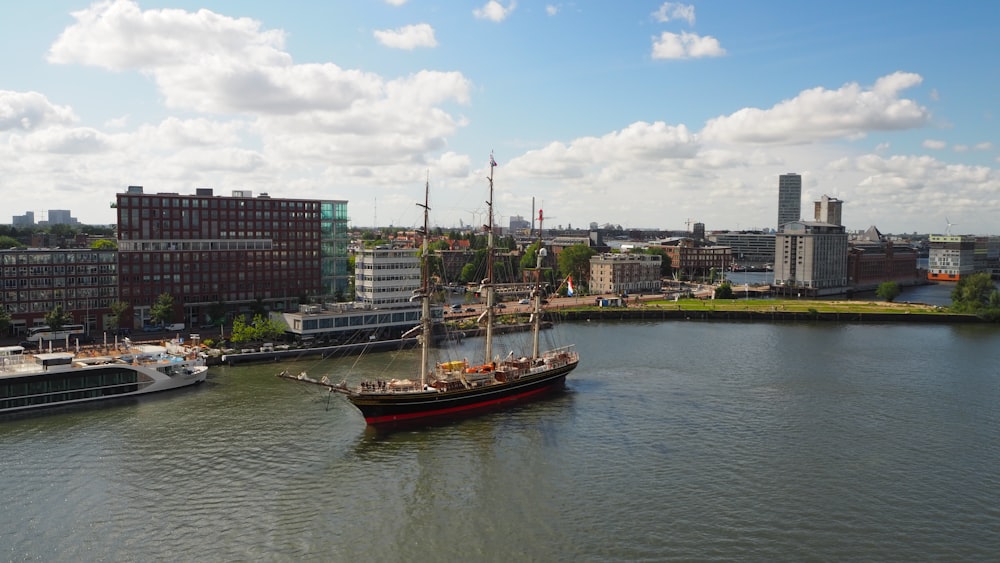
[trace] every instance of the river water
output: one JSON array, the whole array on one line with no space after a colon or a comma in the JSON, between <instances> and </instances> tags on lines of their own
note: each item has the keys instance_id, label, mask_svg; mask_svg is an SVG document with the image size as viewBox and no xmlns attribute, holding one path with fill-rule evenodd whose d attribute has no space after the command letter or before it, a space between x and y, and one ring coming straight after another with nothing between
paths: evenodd
<instances>
[{"instance_id":1,"label":"river water","mask_svg":"<svg viewBox=\"0 0 1000 563\"><path fill-rule=\"evenodd\" d=\"M29 416L0 422L0 554L9 561L235 561L598 561L731 560L837 561L994 560L1000 551L1000 330L995 327L803 323L787 324L675 321L574 323L556 329L581 350L582 364L568 379L565 392L547 400L453 424L389 434L374 434L349 403L318 388L274 377L279 368L349 376L389 369L407 371L417 362L415 352L281 364L213 368L201 387L114 405Z\"/></svg>"}]
</instances>

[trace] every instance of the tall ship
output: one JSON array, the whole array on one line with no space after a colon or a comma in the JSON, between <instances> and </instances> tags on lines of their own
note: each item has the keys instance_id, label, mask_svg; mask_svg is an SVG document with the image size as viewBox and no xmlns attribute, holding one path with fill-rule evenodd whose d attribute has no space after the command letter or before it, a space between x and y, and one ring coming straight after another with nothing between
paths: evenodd
<instances>
[{"instance_id":1,"label":"tall ship","mask_svg":"<svg viewBox=\"0 0 1000 563\"><path fill-rule=\"evenodd\" d=\"M496 164L491 154L490 160L487 236L486 276L482 283L482 291L486 298L485 309L481 319L484 325L484 345L481 359L471 362L466 358L432 362L430 349L432 344L431 287L427 265L429 229L429 181L425 188L423 207L424 218L422 251L421 286L413 297L421 302L421 355L419 372L406 377L382 380L367 379L352 385L345 383L331 384L327 378L318 382L343 395L360 411L369 426L382 426L426 422L435 419L463 416L504 407L542 396L563 387L567 376L580 362L573 344L542 351L540 343L542 324L542 296L541 271L545 251L540 244L537 259L536 278L531 295L531 349L518 354L512 349L502 357L494 354L494 327L498 309L494 287L493 172ZM291 378L310 379L304 373Z\"/></svg>"},{"instance_id":2,"label":"tall ship","mask_svg":"<svg viewBox=\"0 0 1000 563\"><path fill-rule=\"evenodd\" d=\"M130 346L126 353L110 355L84 354L69 351L28 354L22 346L0 347L0 414L126 397L180 388L205 382L207 368L204 359L198 355L197 349L169 342L165 346L143 345Z\"/></svg>"}]
</instances>

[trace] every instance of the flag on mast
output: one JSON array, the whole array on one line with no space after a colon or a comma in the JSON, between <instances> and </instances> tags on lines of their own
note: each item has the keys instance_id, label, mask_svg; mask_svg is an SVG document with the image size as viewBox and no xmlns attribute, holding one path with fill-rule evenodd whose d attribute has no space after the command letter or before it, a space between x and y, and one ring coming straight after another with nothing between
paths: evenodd
<instances>
[{"instance_id":1,"label":"flag on mast","mask_svg":"<svg viewBox=\"0 0 1000 563\"><path fill-rule=\"evenodd\" d=\"M572 296L574 295L574 291L572 281L572 277L568 276L566 281L567 285L567 296Z\"/></svg>"},{"instance_id":2,"label":"flag on mast","mask_svg":"<svg viewBox=\"0 0 1000 563\"><path fill-rule=\"evenodd\" d=\"M490 163L491 167L495 167L498 166L498 165L495 160L492 153L491 152L490 159Z\"/></svg>"}]
</instances>

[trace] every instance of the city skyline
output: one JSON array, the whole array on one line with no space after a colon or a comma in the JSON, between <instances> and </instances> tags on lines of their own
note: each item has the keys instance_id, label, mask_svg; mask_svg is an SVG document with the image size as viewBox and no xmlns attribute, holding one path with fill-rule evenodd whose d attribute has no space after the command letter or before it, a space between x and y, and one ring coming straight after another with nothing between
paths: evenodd
<instances>
[{"instance_id":1,"label":"city skyline","mask_svg":"<svg viewBox=\"0 0 1000 563\"><path fill-rule=\"evenodd\" d=\"M688 221L704 223L708 230L774 228L778 177L792 170L802 175L802 218L811 217L811 204L826 195L843 201L845 228L901 233L993 234L1000 186L993 54L1000 44L992 28L1000 9L991 3L764 3L586 2L538 4L486 1L460 7L419 1L341 2L301 9L262 2L57 0L6 6L0 37L9 54L0 65L0 176L14 214L71 208L82 224L114 224L113 200L130 185L143 185L148 193L249 190L278 197L348 200L352 225L415 225L422 186L430 175L432 222L445 228L482 221L490 152L496 158L496 221L531 214L532 197L550 218L545 225L584 228L593 222L636 228L682 229Z\"/></svg>"}]
</instances>

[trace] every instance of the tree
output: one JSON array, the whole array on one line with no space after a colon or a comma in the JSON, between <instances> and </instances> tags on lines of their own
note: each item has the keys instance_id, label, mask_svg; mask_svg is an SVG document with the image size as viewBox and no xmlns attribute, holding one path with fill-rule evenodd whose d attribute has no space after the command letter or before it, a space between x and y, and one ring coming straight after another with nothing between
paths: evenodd
<instances>
[{"instance_id":1,"label":"tree","mask_svg":"<svg viewBox=\"0 0 1000 563\"><path fill-rule=\"evenodd\" d=\"M60 330L64 325L73 323L73 318L71 314L63 309L62 304L57 304L51 311L44 316L46 325L54 332Z\"/></svg>"},{"instance_id":2,"label":"tree","mask_svg":"<svg viewBox=\"0 0 1000 563\"><path fill-rule=\"evenodd\" d=\"M162 293L157 297L150 310L150 314L151 322L155 325L160 325L165 324L169 321L173 320L174 312L174 306L173 297L167 293Z\"/></svg>"},{"instance_id":3,"label":"tree","mask_svg":"<svg viewBox=\"0 0 1000 563\"><path fill-rule=\"evenodd\" d=\"M962 277L951 292L952 304L952 310L959 313L967 313L992 316L1000 311L991 311L991 303L1000 303L1000 296L996 297L992 296L997 292L989 273L981 272L970 276Z\"/></svg>"},{"instance_id":4,"label":"tree","mask_svg":"<svg viewBox=\"0 0 1000 563\"><path fill-rule=\"evenodd\" d=\"M536 241L527 247L520 261L520 270L523 271L534 269L537 265L537 254L542 245L541 241Z\"/></svg>"},{"instance_id":5,"label":"tree","mask_svg":"<svg viewBox=\"0 0 1000 563\"><path fill-rule=\"evenodd\" d=\"M267 316L258 314L253 316L251 323L247 324L243 316L239 316L234 319L231 341L235 343L254 341L272 340L284 334L285 328L283 324L274 320Z\"/></svg>"},{"instance_id":6,"label":"tree","mask_svg":"<svg viewBox=\"0 0 1000 563\"><path fill-rule=\"evenodd\" d=\"M120 327L122 318L125 313L130 307L129 303L121 301L116 301L111 303L110 307L111 316L110 321L112 330Z\"/></svg>"},{"instance_id":7,"label":"tree","mask_svg":"<svg viewBox=\"0 0 1000 563\"><path fill-rule=\"evenodd\" d=\"M117 250L117 244L113 241L109 239L99 239L90 244L90 248L94 250Z\"/></svg>"},{"instance_id":8,"label":"tree","mask_svg":"<svg viewBox=\"0 0 1000 563\"><path fill-rule=\"evenodd\" d=\"M582 244L565 247L560 253L558 257L558 265L560 273L565 277L572 275L579 283L583 283L589 279L590 263L590 258L597 253L589 246Z\"/></svg>"},{"instance_id":9,"label":"tree","mask_svg":"<svg viewBox=\"0 0 1000 563\"><path fill-rule=\"evenodd\" d=\"M727 281L722 283L716 288L715 293L715 299L734 299L736 297L730 282Z\"/></svg>"},{"instance_id":10,"label":"tree","mask_svg":"<svg viewBox=\"0 0 1000 563\"><path fill-rule=\"evenodd\" d=\"M901 290L897 282L891 281L880 283L876 291L876 295L888 302L891 302L901 294Z\"/></svg>"},{"instance_id":11,"label":"tree","mask_svg":"<svg viewBox=\"0 0 1000 563\"><path fill-rule=\"evenodd\" d=\"M26 247L13 237L6 235L2 235L0 238L0 249L21 248Z\"/></svg>"},{"instance_id":12,"label":"tree","mask_svg":"<svg viewBox=\"0 0 1000 563\"><path fill-rule=\"evenodd\" d=\"M12 318L9 312L5 306L0 305L0 334L6 334L11 324Z\"/></svg>"}]
</instances>

